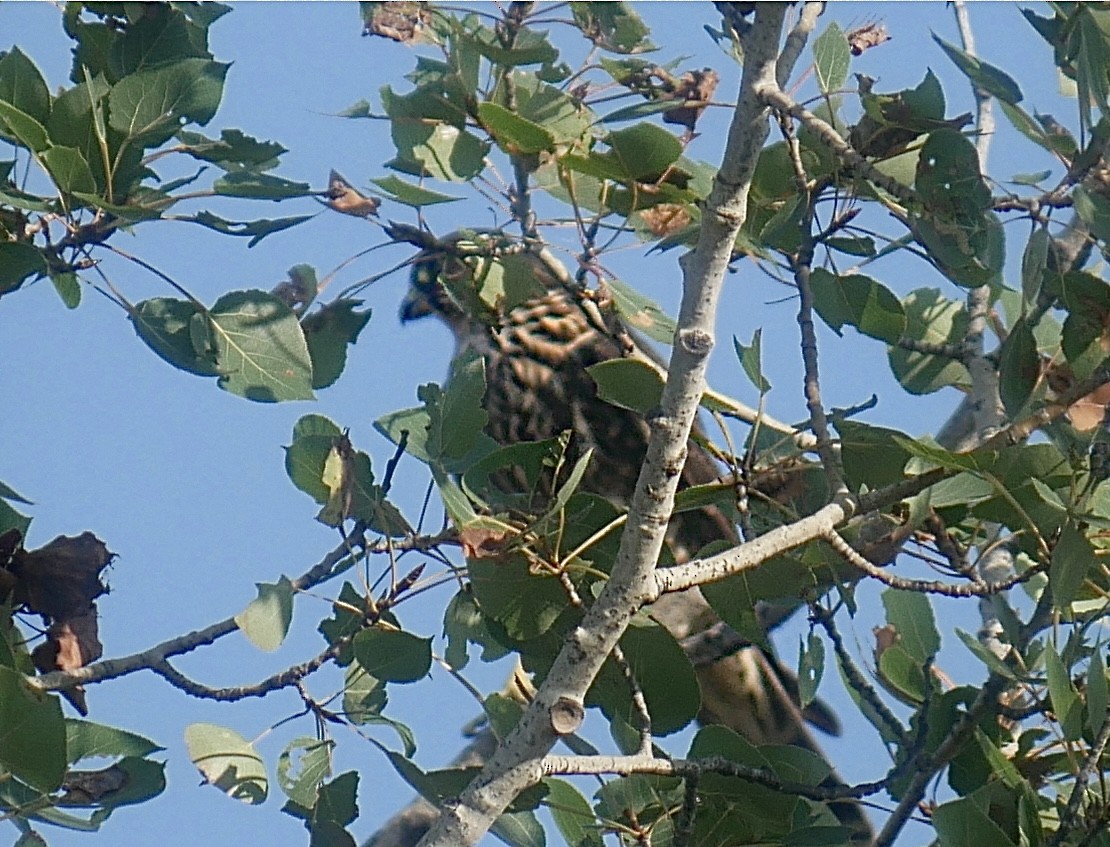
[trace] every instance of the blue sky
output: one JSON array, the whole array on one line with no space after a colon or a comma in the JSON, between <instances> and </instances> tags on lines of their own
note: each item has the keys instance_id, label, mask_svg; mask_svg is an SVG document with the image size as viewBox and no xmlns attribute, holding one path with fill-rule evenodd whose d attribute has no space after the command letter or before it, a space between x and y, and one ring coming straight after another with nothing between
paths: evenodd
<instances>
[{"instance_id":1,"label":"blue sky","mask_svg":"<svg viewBox=\"0 0 1110 847\"><path fill-rule=\"evenodd\" d=\"M121 309L89 289L77 311L66 311L47 282L29 286L0 301L0 394L6 401L0 440L0 478L34 502L29 547L92 529L119 557L108 574L113 592L99 603L106 657L128 654L238 612L254 595L254 583L302 573L337 542L334 532L313 520L317 506L287 481L281 449L300 415L318 412L349 428L356 446L370 452L379 473L393 450L370 426L383 413L414 404L416 384L442 379L452 350L446 331L430 322L402 328L396 317L406 278L398 273L365 292L374 315L341 380L312 403L253 404L218 390L214 383L171 369L136 338ZM414 58L408 48L364 37L354 3L243 3L213 27L212 49L218 59L233 61L223 104L207 135L232 126L290 148L279 174L323 188L332 167L360 186L381 175L392 150L384 123L336 119L334 113L390 83L402 91ZM183 727L197 720L225 724L252 739L301 705L291 692L228 706L192 700L146 672L90 688L91 719L140 732L166 747L168 790L159 800L117 813L99 839L115 845L215 843L303 843L298 822L281 814L278 788L263 808L245 807L201 786L183 748ZM272 288L293 264L311 263L321 277L353 253L385 240L372 223L328 213L254 247L185 223L147 224L112 241L170 274L206 303L232 288ZM755 401L726 343L733 334L746 341L762 325L772 413L786 421L804 418L793 301L781 301L787 292L746 266L731 280L720 318L720 353L711 372L717 388ZM967 84L929 38L929 30L957 43L954 19L943 3L835 3L826 17L847 27L878 18L895 38L857 61L852 70L877 78L876 90L891 91L918 84L928 64L943 82L951 115L973 109ZM959 398L954 392L921 399L904 396L890 377L883 348L848 332L843 342L825 332L822 364L827 403L846 407L880 394L872 421L918 434L935 431ZM1009 70L1024 88L1028 106L1071 121L1075 106L1058 99L1050 52L1021 17L1015 4L974 4L971 13L981 55ZM317 597L300 597L290 639L278 654L262 654L237 635L182 660L179 669L210 685L248 684L320 650L315 627L339 585L327 585ZM391 689L390 714L414 726L422 766L441 766L459 746L459 728L479 711L459 686L439 671L431 681ZM683 67L713 66L722 73L719 100L733 97L739 72L701 30L718 19L709 4L640 4L664 58L689 56ZM57 8L45 3L0 3L0 50L18 43L55 86L67 82L69 55ZM355 767L363 773L357 837L369 835L410 793L374 748L341 729L337 773ZM643 248L630 247L610 262L617 271L672 309L678 300L676 254L645 258ZM848 779L874 778L886 764L866 725L848 715L846 738L825 745ZM992 150L991 171L1002 178L1054 165L1013 133L1000 115L1000 137ZM109 256L104 271L133 300L169 294L162 282L136 267ZM900 294L925 284L950 289L922 263L888 263L873 272ZM275 217L316 211L314 202L239 205L229 202L198 205L225 216ZM409 459L399 471L393 497L415 514L428 480L422 466ZM445 590L401 611L410 629L438 636ZM708 115L690 154L715 163L728 114L723 109ZM404 259L402 250L372 252L341 275L332 291ZM492 219L481 204L429 215L439 232ZM272 766L288 738L314 732L307 717L272 732L258 744ZM484 691L499 688L505 669L473 662L466 673ZM946 633L958 616L966 629L977 624L970 604L939 604ZM976 682L982 673L950 644L948 670ZM96 837L44 828L52 845L83 845ZM822 693L835 704L844 700L831 665ZM853 632L866 651L874 621L861 616ZM784 655L795 654L799 625L779 637ZM1010 253L1021 248L1027 230L1008 226ZM311 683L316 694L330 693L339 680L334 675ZM411 221L402 208L385 208L385 217Z\"/></svg>"}]
</instances>

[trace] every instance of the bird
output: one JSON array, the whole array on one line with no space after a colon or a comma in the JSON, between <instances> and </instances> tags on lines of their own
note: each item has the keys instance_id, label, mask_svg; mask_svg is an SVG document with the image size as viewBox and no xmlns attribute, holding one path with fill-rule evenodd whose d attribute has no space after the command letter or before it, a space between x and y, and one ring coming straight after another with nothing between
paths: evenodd
<instances>
[{"instance_id":1,"label":"bird","mask_svg":"<svg viewBox=\"0 0 1110 847\"><path fill-rule=\"evenodd\" d=\"M549 439L570 431L569 461L593 451L579 487L627 509L647 450L650 428L642 414L602 399L588 369L595 364L640 353L644 344L609 310L602 309L565 273L557 274L550 257L534 251L510 252L503 261L526 280L510 285L516 296L489 303L477 295L483 261L466 248L505 244L504 237L463 231L438 239L407 229L394 234L423 246L412 264L409 287L399 312L403 324L434 317L446 325L454 336L456 357L476 352L485 361L486 391L483 406L488 415L485 433L500 445ZM727 725L754 745L795 745L822 756L809 724L833 735L841 731L835 714L819 700L803 710L799 705L797 678L779 663L769 648L747 644L733 633L727 653L694 662L702 699L699 723ZM688 561L709 544L723 541L735 546L740 541L734 521L715 505L673 515L666 540L676 562ZM652 616L684 644L724 627L699 592L695 590L663 597L651 607ZM715 482L721 477L718 464L696 438L691 438L679 488ZM857 841L870 840L870 827L856 803L837 803L830 806ZM525 481L508 479L501 485L522 488Z\"/></svg>"}]
</instances>

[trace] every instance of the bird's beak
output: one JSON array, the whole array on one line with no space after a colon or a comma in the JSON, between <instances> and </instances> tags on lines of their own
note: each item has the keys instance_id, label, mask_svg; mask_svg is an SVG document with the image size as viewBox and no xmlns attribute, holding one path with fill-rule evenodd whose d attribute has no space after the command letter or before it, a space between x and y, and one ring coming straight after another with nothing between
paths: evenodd
<instances>
[{"instance_id":1,"label":"bird's beak","mask_svg":"<svg viewBox=\"0 0 1110 847\"><path fill-rule=\"evenodd\" d=\"M415 320L426 317L432 314L433 310L426 295L416 290L410 288L400 307L399 315L402 323L406 323Z\"/></svg>"}]
</instances>

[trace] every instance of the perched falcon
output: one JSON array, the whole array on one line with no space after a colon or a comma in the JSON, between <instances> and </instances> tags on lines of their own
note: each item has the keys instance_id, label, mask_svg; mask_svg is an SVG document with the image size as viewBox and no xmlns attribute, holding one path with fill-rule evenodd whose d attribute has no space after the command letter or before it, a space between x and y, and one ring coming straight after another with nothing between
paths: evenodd
<instances>
[{"instance_id":1,"label":"perched falcon","mask_svg":"<svg viewBox=\"0 0 1110 847\"><path fill-rule=\"evenodd\" d=\"M522 261L529 280L511 285L515 296L511 307L476 296L481 262L461 246L475 235L468 232L437 241L424 236L424 249L413 263L409 290L400 311L403 322L435 316L449 327L456 341L456 355L473 350L485 361L487 434L502 445L553 438L570 430L570 461L592 448L593 455L581 482L581 489L604 497L623 509L629 504L646 451L650 431L642 415L602 400L587 367L629 354L636 342L613 314L574 289L572 280L556 278L549 263L532 254L515 252L507 262L519 277ZM822 703L800 710L795 677L765 650L748 645L708 661L695 659L702 698L701 722L727 725L756 745L792 744L820 753L806 723L833 734L840 732L836 718ZM669 528L668 543L677 562L687 560L710 542L739 540L734 523L713 506L674 515ZM664 597L650 612L682 642L720 623L697 591ZM707 451L692 439L680 485L685 487L717 481L720 468ZM837 815L864 838L870 831L857 804L832 804Z\"/></svg>"}]
</instances>

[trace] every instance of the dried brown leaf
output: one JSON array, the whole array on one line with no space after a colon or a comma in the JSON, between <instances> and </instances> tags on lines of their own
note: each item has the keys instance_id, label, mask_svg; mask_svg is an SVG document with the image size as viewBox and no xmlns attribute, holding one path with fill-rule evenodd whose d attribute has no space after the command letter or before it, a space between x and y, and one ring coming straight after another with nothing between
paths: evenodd
<instances>
[{"instance_id":1,"label":"dried brown leaf","mask_svg":"<svg viewBox=\"0 0 1110 847\"><path fill-rule=\"evenodd\" d=\"M866 50L876 47L892 39L884 24L873 21L848 31L846 35L852 54L856 56L862 55Z\"/></svg>"},{"instance_id":2,"label":"dried brown leaf","mask_svg":"<svg viewBox=\"0 0 1110 847\"><path fill-rule=\"evenodd\" d=\"M373 197L369 197L360 193L341 175L333 169L329 175L326 206L340 213L362 218L376 216L380 205L380 199Z\"/></svg>"}]
</instances>

